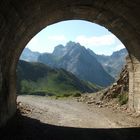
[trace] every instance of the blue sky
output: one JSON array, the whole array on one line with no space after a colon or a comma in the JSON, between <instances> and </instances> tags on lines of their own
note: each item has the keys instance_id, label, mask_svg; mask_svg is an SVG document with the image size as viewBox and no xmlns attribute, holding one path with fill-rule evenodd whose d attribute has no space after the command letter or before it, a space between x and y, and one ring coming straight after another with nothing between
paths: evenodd
<instances>
[{"instance_id":1,"label":"blue sky","mask_svg":"<svg viewBox=\"0 0 140 140\"><path fill-rule=\"evenodd\" d=\"M48 26L41 31L30 40L26 47L30 48L32 51L45 52L52 52L54 49L54 47L60 44L66 45L65 44L69 41L79 42L79 43L87 48L89 48L95 52L95 53L100 54L111 55L113 51L116 51L121 49L125 47L124 46L117 38L117 37L110 32L105 28L104 27L87 21L79 20L68 20L70 21L65 21L61 22Z\"/></svg>"}]
</instances>

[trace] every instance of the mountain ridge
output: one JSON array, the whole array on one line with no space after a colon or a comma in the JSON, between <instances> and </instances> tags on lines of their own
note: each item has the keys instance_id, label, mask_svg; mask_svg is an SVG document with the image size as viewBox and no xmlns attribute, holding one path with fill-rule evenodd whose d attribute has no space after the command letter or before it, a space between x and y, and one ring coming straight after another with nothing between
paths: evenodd
<instances>
[{"instance_id":1,"label":"mountain ridge","mask_svg":"<svg viewBox=\"0 0 140 140\"><path fill-rule=\"evenodd\" d=\"M126 63L125 59L128 54L127 50L125 49L127 48L124 48L118 51L113 52L112 55L108 56L104 55L99 55L95 54L92 50L88 49L89 53L95 57L98 61L99 62L100 62L103 67L107 72L108 74L109 72L111 76L117 79L118 76L122 69L125 65Z\"/></svg>"},{"instance_id":2,"label":"mountain ridge","mask_svg":"<svg viewBox=\"0 0 140 140\"><path fill-rule=\"evenodd\" d=\"M27 58L28 56L32 56L32 53L34 53L37 62L40 62L48 65L52 67L53 68L63 68L71 72L80 78L84 80L90 81L96 83L96 81L92 81L90 80L92 76L90 75L88 79L86 75L87 74L89 74L89 71L87 69L84 73L84 68L85 70L88 66L89 68L93 65L90 64L93 60L95 64L94 69L90 70L90 73L95 73L94 76L96 80L97 75L98 76L102 74L97 74L97 72L95 72L100 70L98 68L97 70L96 64L98 64L97 66L101 67L105 70L101 70L104 71L109 75L111 75L111 77L116 78L125 64L125 57L127 54L127 53L126 49L122 49L113 53L110 56L102 55L95 54L92 50L88 49L87 49L83 46L82 46L78 43L77 43L70 41L66 44L66 46L59 44L61 45L57 45L52 53L39 53L39 55L33 52L25 58L29 61L31 60L31 58ZM84 65L80 62L85 62L88 64ZM101 80L105 78L100 78L100 81L103 81ZM82 71L78 73L77 71ZM97 82L98 85L100 83L98 82ZM22 56L21 54L21 58L23 58ZM25 55L24 51L23 52ZM87 59L90 58L89 60ZM82 70L83 68L83 72Z\"/></svg>"},{"instance_id":3,"label":"mountain ridge","mask_svg":"<svg viewBox=\"0 0 140 140\"><path fill-rule=\"evenodd\" d=\"M43 92L55 94L60 94L64 93L67 94L75 92L85 93L86 92L93 92L97 91L99 87L96 87L96 85L93 85L89 83L79 80L76 76L69 72L63 69L54 69L44 64L37 62L28 62L21 60L20 60L18 64L17 70L18 82L18 86L19 92Z\"/></svg>"},{"instance_id":4,"label":"mountain ridge","mask_svg":"<svg viewBox=\"0 0 140 140\"><path fill-rule=\"evenodd\" d=\"M111 84L114 80L102 67L100 63L90 54L84 46L82 46L78 43L73 42L69 41L65 46L61 45L56 46L53 52L53 53L48 56L46 53L41 55L38 57L38 61L45 64L49 64L52 67L63 68L71 72L77 76L79 78L83 80L89 81L101 86L107 86Z\"/></svg>"}]
</instances>

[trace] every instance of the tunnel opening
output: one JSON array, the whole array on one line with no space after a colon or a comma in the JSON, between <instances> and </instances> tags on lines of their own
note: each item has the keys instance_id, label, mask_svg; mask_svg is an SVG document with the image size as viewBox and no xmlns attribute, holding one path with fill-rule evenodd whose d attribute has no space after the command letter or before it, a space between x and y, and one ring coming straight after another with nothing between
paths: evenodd
<instances>
[{"instance_id":1,"label":"tunnel opening","mask_svg":"<svg viewBox=\"0 0 140 140\"><path fill-rule=\"evenodd\" d=\"M129 66L129 96L129 108L136 111L136 112L140 112L139 83L139 73L140 69L139 60L140 60L139 47L140 42L139 35L139 0L134 0L133 3L129 1L112 1L107 2L103 1L95 1L93 2L89 0L85 1L80 0L76 1L61 1L57 2L51 1L33 1L31 0L27 1L7 0L5 1L1 1L1 8L0 21L2 26L0 27L2 33L0 41L0 84L1 82L0 89L0 126L5 125L8 120L15 114L16 110L16 66L20 55L23 49L29 40L37 33L42 29L48 25L61 21L71 19L85 19L89 21L97 23L106 27L120 39L124 44L128 50L131 60L129 60L130 65ZM131 136L136 134L131 128L130 133L127 138L133 139ZM98 131L100 135L101 131ZM137 132L140 130L136 130Z\"/></svg>"},{"instance_id":2,"label":"tunnel opening","mask_svg":"<svg viewBox=\"0 0 140 140\"><path fill-rule=\"evenodd\" d=\"M30 41L24 51L22 52L17 68L18 81L17 82L18 88L17 93L20 95L35 95L36 97L29 96L30 102L34 101L37 102L37 96L39 101L38 105L42 102L43 107L46 103L46 108L48 107L48 110L56 110L56 112L48 112L48 114L43 115L43 119L45 122L55 124L53 119L48 120L49 113L54 113L55 115L51 117L56 119L56 125L59 125L59 121L60 125L78 127L90 127L97 125L94 127L103 127L104 122L100 123L99 122L99 126L95 123L95 121L91 122L89 120L94 120L94 117L87 119L89 122L85 122L87 116L84 115L86 110L80 113L85 117L83 121L85 124L82 126L83 122L79 119L73 117L73 121L69 116L74 115L75 110L79 113L81 108L78 109L79 105L72 101L69 97L76 97L75 99L79 102L84 102L88 104L92 104L94 102L99 108L107 105L102 103L108 100L114 99L119 101L118 104L127 104L128 98L128 71L124 76L124 72L119 78L120 73L126 64L125 60L128 53L123 44L112 34L104 28L100 26L86 21L80 20L69 20L52 25L43 30ZM20 104L26 100L29 107L28 96L24 97L19 97ZM103 99L99 101L94 100L96 96L91 94L98 91L98 97ZM58 118L57 117L57 110L62 111ZM72 108L72 102L76 105L74 110ZM96 79L99 75L102 78ZM71 112L64 113L66 110ZM51 50L51 52L47 51L47 45L49 51ZM47 105L52 105L52 108ZM122 79L123 76L126 79ZM64 111L60 110L64 108ZM127 83L122 83L125 81ZM80 120L82 122L77 122ZM127 108L127 105L124 107ZM70 110L67 107L69 106ZM41 97L42 95L44 99ZM58 119L59 117L62 119ZM65 118L69 118L69 120ZM61 124L63 122L65 124ZM114 84L112 83L117 82ZM37 115L33 113L36 116Z\"/></svg>"}]
</instances>

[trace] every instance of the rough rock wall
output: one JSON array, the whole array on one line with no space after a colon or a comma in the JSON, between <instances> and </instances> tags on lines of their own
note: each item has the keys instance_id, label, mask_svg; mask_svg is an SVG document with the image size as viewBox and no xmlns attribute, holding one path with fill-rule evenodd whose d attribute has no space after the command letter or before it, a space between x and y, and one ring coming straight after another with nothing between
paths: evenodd
<instances>
[{"instance_id":1,"label":"rough rock wall","mask_svg":"<svg viewBox=\"0 0 140 140\"><path fill-rule=\"evenodd\" d=\"M121 94L123 94L127 92L128 94L129 90L129 74L127 65L125 65L125 66L122 70L119 76L117 81L115 82L117 83L115 83L104 92L102 99L107 99L109 100L118 96Z\"/></svg>"}]
</instances>

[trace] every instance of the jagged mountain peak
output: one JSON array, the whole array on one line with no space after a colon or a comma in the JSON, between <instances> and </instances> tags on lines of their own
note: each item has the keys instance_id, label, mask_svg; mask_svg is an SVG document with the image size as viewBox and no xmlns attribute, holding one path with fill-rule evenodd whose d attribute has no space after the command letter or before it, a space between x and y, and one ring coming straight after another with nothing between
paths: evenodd
<instances>
[{"instance_id":1,"label":"jagged mountain peak","mask_svg":"<svg viewBox=\"0 0 140 140\"><path fill-rule=\"evenodd\" d=\"M71 41L69 41L66 45L66 47L70 48L77 47L82 47L80 43L75 42Z\"/></svg>"},{"instance_id":2,"label":"jagged mountain peak","mask_svg":"<svg viewBox=\"0 0 140 140\"><path fill-rule=\"evenodd\" d=\"M62 53L66 51L74 50L75 49L80 49L78 50L82 49L80 50L85 49L84 47L79 44L81 43L72 42L74 41L69 41L64 47L62 44L58 45L54 48L53 54L57 54L55 53L60 52Z\"/></svg>"},{"instance_id":3,"label":"jagged mountain peak","mask_svg":"<svg viewBox=\"0 0 140 140\"><path fill-rule=\"evenodd\" d=\"M97 84L102 85L104 86L105 81L106 82L105 87L106 85L110 85L108 84L113 81L113 78L111 77L115 77L118 75L125 63L125 58L127 54L127 50L126 49L122 49L113 53L110 56L106 55L99 55L95 53L91 50L86 48L78 43L71 41L70 41L65 45L57 45L54 50L53 53L44 53L35 55L37 59L36 61L43 63L55 68L63 68L71 72L80 78L86 80L97 83ZM32 61L31 60L32 55L27 55L27 59L28 61ZM35 53L33 52L29 50L30 54ZM32 59L33 60L34 58L34 54Z\"/></svg>"},{"instance_id":4,"label":"jagged mountain peak","mask_svg":"<svg viewBox=\"0 0 140 140\"><path fill-rule=\"evenodd\" d=\"M87 49L83 46L82 46L78 43L77 43L70 41L65 46L61 45L58 45L54 50L51 56L49 54L49 57L45 55L41 55L38 60L40 62L51 65L52 67L63 68L71 72L77 76L79 78L83 80L89 81L98 84L96 85L106 86L110 85L114 80L103 68L101 64L97 61L95 57L91 55Z\"/></svg>"}]
</instances>

